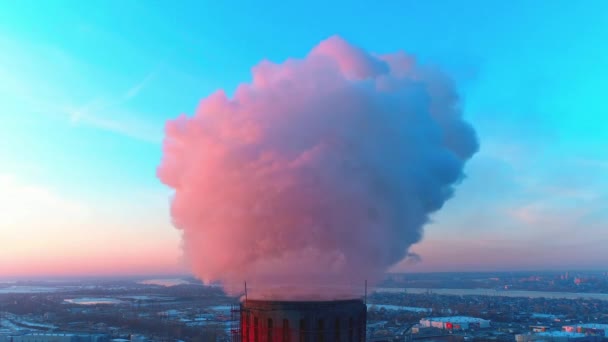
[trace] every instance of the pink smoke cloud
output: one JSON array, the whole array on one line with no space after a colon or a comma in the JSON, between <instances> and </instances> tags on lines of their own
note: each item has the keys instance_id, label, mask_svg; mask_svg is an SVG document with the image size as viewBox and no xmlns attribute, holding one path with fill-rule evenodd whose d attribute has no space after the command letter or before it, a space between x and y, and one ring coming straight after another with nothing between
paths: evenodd
<instances>
[{"instance_id":1,"label":"pink smoke cloud","mask_svg":"<svg viewBox=\"0 0 608 342\"><path fill-rule=\"evenodd\" d=\"M229 291L246 279L255 288L276 298L316 291L328 297L346 295L368 278L372 283L381 278L386 269L406 257L410 246L422 239L422 228L452 194L454 185L462 179L464 164L478 149L475 131L463 120L454 86L442 72L418 66L413 57L403 53L376 56L350 44L339 37L332 37L318 44L304 59L290 59L279 65L265 61L253 67L253 83L239 85L231 99L221 90L204 99L193 116L182 115L167 122L162 161L157 173L161 181L175 190L170 209L174 225L183 232L184 248L195 274L205 281L222 281Z\"/></svg>"}]
</instances>

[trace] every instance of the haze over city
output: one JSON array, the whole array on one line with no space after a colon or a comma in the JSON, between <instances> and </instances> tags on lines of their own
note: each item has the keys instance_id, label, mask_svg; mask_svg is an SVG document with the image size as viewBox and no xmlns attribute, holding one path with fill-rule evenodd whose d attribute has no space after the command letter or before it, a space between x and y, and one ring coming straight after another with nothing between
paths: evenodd
<instances>
[{"instance_id":1,"label":"haze over city","mask_svg":"<svg viewBox=\"0 0 608 342\"><path fill-rule=\"evenodd\" d=\"M459 2L388 1L381 6L368 3L242 3L236 8L227 3L180 3L170 6L162 2L65 2L63 7L54 2L7 2L0 4L0 136L0 279L78 276L190 275L193 255L188 255L188 224L176 229L173 224L181 217L170 209L175 187L171 176L179 173L183 163L163 174L164 157L173 155L162 148L172 137L169 127L182 114L191 119L219 89L230 99L239 98L239 85L253 84L251 92L262 92L270 81L255 78L268 60L292 72L290 61L316 66L314 50L337 60L345 56L376 66L386 62L391 72L372 68L354 76L353 69L341 68L332 81L349 82L354 78L403 80L396 63L392 64L382 57L401 51L421 70L434 70L452 80L447 89L455 89L461 100L449 105L474 131L444 129L474 144L445 147L459 156L442 186L455 184L452 198L442 192L421 238L402 239L403 260L394 263L390 256L376 264L401 272L603 269L608 256L606 226L608 219L608 118L603 100L608 73L605 39L608 35L608 4L604 2L497 2L471 1L464 11ZM380 143L371 147L376 156L390 156L393 150ZM350 139L368 138L366 131L352 128ZM184 140L196 149L201 146L195 136ZM307 73L294 67L294 79ZM371 103L378 105L376 92L370 92ZM317 86L323 83L311 76L308 81ZM424 81L433 85L437 80L431 77ZM388 157L381 161L402 162Z\"/></svg>"}]
</instances>

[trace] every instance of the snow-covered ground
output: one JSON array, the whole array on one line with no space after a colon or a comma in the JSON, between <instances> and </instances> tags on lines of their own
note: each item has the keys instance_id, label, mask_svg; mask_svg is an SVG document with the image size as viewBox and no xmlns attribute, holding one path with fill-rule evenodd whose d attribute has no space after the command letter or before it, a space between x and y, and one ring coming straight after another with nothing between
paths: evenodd
<instances>
[{"instance_id":1,"label":"snow-covered ground","mask_svg":"<svg viewBox=\"0 0 608 342\"><path fill-rule=\"evenodd\" d=\"M0 294L27 293L46 293L55 292L60 290L60 288L52 287L35 286L31 286L11 285L13 286L0 287Z\"/></svg>"},{"instance_id":2,"label":"snow-covered ground","mask_svg":"<svg viewBox=\"0 0 608 342\"><path fill-rule=\"evenodd\" d=\"M190 284L190 282L186 280L177 278L172 278L174 279L152 279L140 281L139 284L150 285L156 285L168 287L173 286L179 285Z\"/></svg>"},{"instance_id":3,"label":"snow-covered ground","mask_svg":"<svg viewBox=\"0 0 608 342\"><path fill-rule=\"evenodd\" d=\"M224 313L229 313L231 309L231 306L227 305L220 305L216 306L212 306L207 308L212 310Z\"/></svg>"},{"instance_id":4,"label":"snow-covered ground","mask_svg":"<svg viewBox=\"0 0 608 342\"><path fill-rule=\"evenodd\" d=\"M35 322L22 320L18 322L25 325L27 325L27 327L35 329L43 329L45 330L58 328L56 326L49 324Z\"/></svg>"},{"instance_id":5,"label":"snow-covered ground","mask_svg":"<svg viewBox=\"0 0 608 342\"><path fill-rule=\"evenodd\" d=\"M3 318L0 319L0 329L8 330L12 332L26 329L35 330L37 329L44 330L54 329L57 328L56 326L39 322L30 321L22 318L16 315L9 313L2 313Z\"/></svg>"},{"instance_id":6,"label":"snow-covered ground","mask_svg":"<svg viewBox=\"0 0 608 342\"><path fill-rule=\"evenodd\" d=\"M119 296L120 299L126 299L144 301L166 301L175 300L175 297L159 296L138 295L131 295L127 296Z\"/></svg>"},{"instance_id":7,"label":"snow-covered ground","mask_svg":"<svg viewBox=\"0 0 608 342\"><path fill-rule=\"evenodd\" d=\"M7 329L11 331L16 331L22 328L14 324L11 320L4 318L5 319L0 319L0 327Z\"/></svg>"},{"instance_id":8,"label":"snow-covered ground","mask_svg":"<svg viewBox=\"0 0 608 342\"><path fill-rule=\"evenodd\" d=\"M83 297L79 298L65 299L64 301L68 303L82 305L96 305L100 304L115 305L124 303L125 302L121 300L116 298L100 298L86 297Z\"/></svg>"}]
</instances>

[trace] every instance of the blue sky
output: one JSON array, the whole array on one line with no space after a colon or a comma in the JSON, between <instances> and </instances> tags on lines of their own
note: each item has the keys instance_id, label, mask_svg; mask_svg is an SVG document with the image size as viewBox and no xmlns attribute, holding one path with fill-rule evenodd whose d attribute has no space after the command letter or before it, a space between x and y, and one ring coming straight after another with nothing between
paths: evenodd
<instances>
[{"instance_id":1,"label":"blue sky","mask_svg":"<svg viewBox=\"0 0 608 342\"><path fill-rule=\"evenodd\" d=\"M414 248L424 260L416 265L401 265L396 268L410 271L540 268L600 268L608 256L608 209L608 111L604 105L608 70L608 3L601 1L447 1L323 2L245 1L241 2L93 1L9 1L0 3L0 183L5 194L0 223L0 239L6 245L0 253L0 275L20 273L13 264L32 271L57 265L58 273L82 272L78 265L67 267L64 261L89 255L94 259L112 253L117 259L128 260L124 272L180 272L179 234L169 225L168 192L154 176L160 157L164 121L183 113L192 113L201 99L220 87L231 93L238 84L250 80L250 68L264 59L280 62L291 57L302 57L321 40L336 34L367 50L382 53L401 49L417 56L421 62L440 66L454 78L461 89L466 116L478 131L482 148L467 167L468 178L426 230L426 239ZM124 241L131 241L129 248L119 248ZM90 272L105 273L102 265ZM147 257L161 249L158 259ZM44 263L37 255L49 255ZM36 248L26 246L37 239Z\"/></svg>"}]
</instances>

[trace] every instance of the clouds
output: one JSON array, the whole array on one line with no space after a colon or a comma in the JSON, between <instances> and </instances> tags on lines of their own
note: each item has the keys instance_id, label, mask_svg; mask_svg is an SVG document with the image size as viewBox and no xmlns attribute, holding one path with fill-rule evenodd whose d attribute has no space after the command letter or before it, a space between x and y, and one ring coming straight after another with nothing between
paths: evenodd
<instances>
[{"instance_id":1,"label":"clouds","mask_svg":"<svg viewBox=\"0 0 608 342\"><path fill-rule=\"evenodd\" d=\"M108 102L101 100L93 100L86 105L76 108L67 108L64 112L66 117L72 125L86 125L118 134L144 142L151 143L159 143L161 139L160 133L161 129L157 126L145 120L138 118L138 115L133 114L124 109L121 102L116 103Z\"/></svg>"},{"instance_id":2,"label":"clouds","mask_svg":"<svg viewBox=\"0 0 608 342\"><path fill-rule=\"evenodd\" d=\"M135 100L152 82L157 77L156 70L151 71L117 83L125 83L122 94L115 88L101 87L99 83L103 83L103 78L94 76L101 73L90 66L88 61L79 60L61 47L44 44L31 44L4 39L0 39L0 49L5 52L0 59L0 91L0 99L7 103L15 102L19 104L19 112L25 112L29 115L44 115L74 125L84 125L115 133L146 142L159 143L162 131L161 126L155 124L150 116L145 116L129 106L129 102ZM8 116L21 114L19 113L4 113ZM108 78L107 74L102 73L104 78Z\"/></svg>"}]
</instances>

